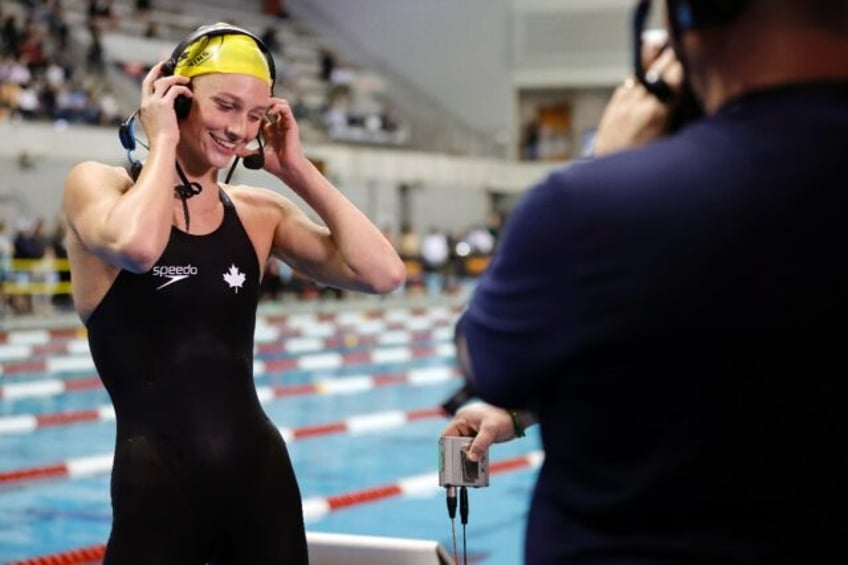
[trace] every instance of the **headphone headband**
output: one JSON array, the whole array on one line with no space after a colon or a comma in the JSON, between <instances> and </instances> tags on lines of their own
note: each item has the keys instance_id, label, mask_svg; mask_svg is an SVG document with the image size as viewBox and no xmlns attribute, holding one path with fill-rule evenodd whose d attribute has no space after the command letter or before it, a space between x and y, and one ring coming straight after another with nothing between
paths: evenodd
<instances>
[{"instance_id":1,"label":"headphone headband","mask_svg":"<svg viewBox=\"0 0 848 565\"><path fill-rule=\"evenodd\" d=\"M672 24L682 31L694 28L703 28L722 25L732 22L748 4L748 0L668 0L669 13Z\"/></svg>"},{"instance_id":2,"label":"headphone headband","mask_svg":"<svg viewBox=\"0 0 848 565\"><path fill-rule=\"evenodd\" d=\"M276 67L272 53L265 43L255 34L245 29L225 23L221 23L200 27L180 42L176 47L167 61L163 64L162 71L165 76L173 75L183 54L192 44L201 39L227 35L241 35L246 36L253 40L266 59L271 80L271 89L273 93L276 76Z\"/></svg>"}]
</instances>

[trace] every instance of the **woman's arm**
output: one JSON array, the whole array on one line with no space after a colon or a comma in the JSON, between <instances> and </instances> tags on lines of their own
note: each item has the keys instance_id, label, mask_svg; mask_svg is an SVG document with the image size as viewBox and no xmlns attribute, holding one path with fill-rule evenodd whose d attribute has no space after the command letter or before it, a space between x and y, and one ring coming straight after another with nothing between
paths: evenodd
<instances>
[{"instance_id":1,"label":"woman's arm","mask_svg":"<svg viewBox=\"0 0 848 565\"><path fill-rule=\"evenodd\" d=\"M142 85L142 102L139 114L150 143L150 151L141 174L134 184L116 168L90 161L74 166L66 178L63 207L70 226L84 246L92 253L109 263L134 272L146 272L161 254L168 240L172 223L174 166L179 132L173 105L176 96L189 93L184 76L159 77L160 69L158 64L148 74Z\"/></svg>"},{"instance_id":2,"label":"woman's arm","mask_svg":"<svg viewBox=\"0 0 848 565\"><path fill-rule=\"evenodd\" d=\"M274 235L273 252L297 270L317 280L334 286L367 292L386 293L402 285L405 275L403 264L391 244L374 224L335 187L305 156L300 143L297 125L288 103L280 99L272 99L268 122L263 127L265 146L265 169L280 179L304 200L324 222L325 226L318 225L288 201L280 203L282 215Z\"/></svg>"}]
</instances>

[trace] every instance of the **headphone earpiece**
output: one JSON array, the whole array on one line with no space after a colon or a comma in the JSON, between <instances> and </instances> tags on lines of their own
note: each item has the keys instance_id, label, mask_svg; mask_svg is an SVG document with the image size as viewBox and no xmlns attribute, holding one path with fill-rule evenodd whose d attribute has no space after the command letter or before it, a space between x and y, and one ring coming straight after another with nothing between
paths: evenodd
<instances>
[{"instance_id":1,"label":"headphone earpiece","mask_svg":"<svg viewBox=\"0 0 848 565\"><path fill-rule=\"evenodd\" d=\"M179 58L184 50L191 43L183 41L178 47L168 60L162 65L161 70L162 76L171 76L174 74ZM175 98L174 105L174 109L178 119L181 120L186 118L190 112L192 103L190 97L181 95Z\"/></svg>"},{"instance_id":2,"label":"headphone earpiece","mask_svg":"<svg viewBox=\"0 0 848 565\"><path fill-rule=\"evenodd\" d=\"M189 114L192 106L192 101L190 97L184 95L180 95L175 98L174 103L174 109L177 116L178 120L182 120L186 118Z\"/></svg>"}]
</instances>

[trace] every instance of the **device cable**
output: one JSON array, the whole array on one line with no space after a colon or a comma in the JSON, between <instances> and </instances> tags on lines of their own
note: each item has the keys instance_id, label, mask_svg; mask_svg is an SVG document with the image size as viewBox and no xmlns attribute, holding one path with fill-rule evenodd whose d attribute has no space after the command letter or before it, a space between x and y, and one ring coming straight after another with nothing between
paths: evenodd
<instances>
[{"instance_id":1,"label":"device cable","mask_svg":"<svg viewBox=\"0 0 848 565\"><path fill-rule=\"evenodd\" d=\"M460 489L459 505L460 509L460 517L462 525L462 536L463 558L463 564L467 565L467 553L466 532L466 528L468 521L469 507L467 489L465 486L461 486Z\"/></svg>"}]
</instances>

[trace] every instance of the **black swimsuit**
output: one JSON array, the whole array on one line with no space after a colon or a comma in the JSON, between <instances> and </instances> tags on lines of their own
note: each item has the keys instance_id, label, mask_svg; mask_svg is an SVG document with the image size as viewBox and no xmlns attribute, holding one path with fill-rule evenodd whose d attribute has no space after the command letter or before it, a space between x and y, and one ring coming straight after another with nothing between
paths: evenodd
<instances>
[{"instance_id":1,"label":"black swimsuit","mask_svg":"<svg viewBox=\"0 0 848 565\"><path fill-rule=\"evenodd\" d=\"M259 404L253 379L253 342L260 273L257 255L230 200L221 192L224 208L223 224L211 234L196 237L173 228L166 250L151 271L137 275L123 270L87 322L89 344L96 367L111 397L117 416L117 437L112 480L113 523L104 565L280 564L301 564L307 561L300 492L282 438Z\"/></svg>"}]
</instances>

